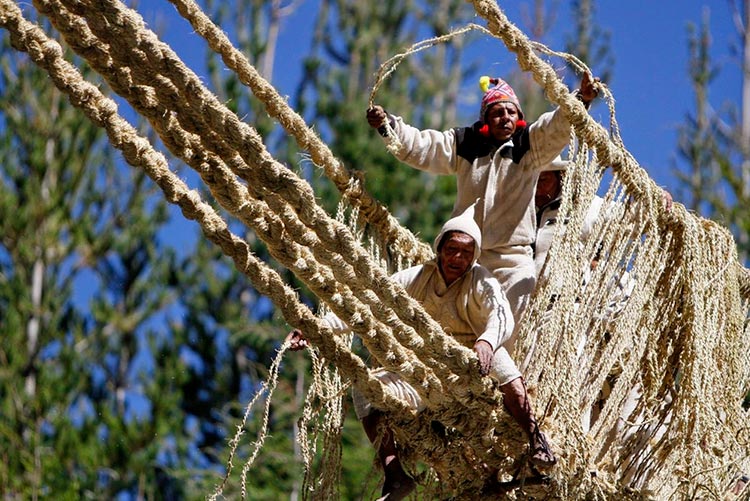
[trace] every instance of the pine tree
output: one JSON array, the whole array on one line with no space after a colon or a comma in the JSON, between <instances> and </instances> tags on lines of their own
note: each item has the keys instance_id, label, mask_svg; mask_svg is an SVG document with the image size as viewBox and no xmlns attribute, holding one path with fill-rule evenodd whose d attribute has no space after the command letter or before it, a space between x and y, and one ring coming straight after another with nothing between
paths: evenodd
<instances>
[{"instance_id":1,"label":"pine tree","mask_svg":"<svg viewBox=\"0 0 750 501\"><path fill-rule=\"evenodd\" d=\"M711 35L709 28L710 11L706 7L700 26L689 25L690 74L695 96L695 111L686 116L685 124L680 128L679 153L686 166L686 170L679 170L677 174L683 186L680 191L688 207L703 215L717 220L732 230L738 243L741 259L746 259L749 246L750 223L748 182L750 178L748 140L750 117L750 76L750 64L748 56L749 35L747 27L748 17L748 1L737 7L736 15L740 44L736 52L743 71L743 102L739 105L726 104L720 107L713 107L709 95L711 85L722 69L710 57Z\"/></svg>"},{"instance_id":2,"label":"pine tree","mask_svg":"<svg viewBox=\"0 0 750 501\"><path fill-rule=\"evenodd\" d=\"M595 20L596 10L596 2L592 0L572 0L571 5L572 17L576 22L571 34L567 37L566 50L574 55L589 66L597 77L601 78L602 82L610 82L613 76L614 56L611 51L610 42L610 32L599 25ZM580 75L575 79L580 81Z\"/></svg>"},{"instance_id":3,"label":"pine tree","mask_svg":"<svg viewBox=\"0 0 750 501\"><path fill-rule=\"evenodd\" d=\"M91 165L98 165L102 174L112 170L112 163L102 146L101 134L75 113L60 94L47 88L46 77L28 61L13 52L4 39L1 52L0 95L2 169L0 199L2 210L2 271L0 275L0 322L3 334L1 357L3 367L0 388L2 430L0 441L3 458L0 468L0 490L36 498L46 488L66 488L73 465L68 461L72 456L47 453L57 440L64 440L70 412L77 403L75 397L80 390L82 365L76 352L85 341L87 332L86 318L74 307L74 289L85 285L79 277L89 261L99 256L104 243L95 241L96 211L104 205L106 197L93 191L98 177L87 172Z\"/></svg>"},{"instance_id":4,"label":"pine tree","mask_svg":"<svg viewBox=\"0 0 750 501\"><path fill-rule=\"evenodd\" d=\"M170 344L169 333L156 325L174 299L167 286L174 257L161 245L159 232L167 220L166 205L144 175L118 164L102 131L89 122L50 83L49 77L4 41L0 55L0 209L5 216L0 223L0 328L3 334L0 379L0 451L0 488L6 495L34 499L44 495L59 498L113 498L122 492L139 496L180 490L166 472L167 461L162 458L172 441L181 442L183 421L174 412L179 395L171 381L183 370L178 363L156 362L152 354Z\"/></svg>"},{"instance_id":5,"label":"pine tree","mask_svg":"<svg viewBox=\"0 0 750 501\"><path fill-rule=\"evenodd\" d=\"M710 11L706 8L699 28L692 24L688 27L690 59L689 69L695 96L695 111L688 114L680 130L678 153L686 165L686 170L675 170L682 184L680 192L688 207L706 217L713 218L731 229L737 242L740 260L746 262L750 246L750 14L750 0L731 2L739 40L738 47L733 49L742 72L742 100L739 106L729 105L724 114L719 113L710 103L709 94L711 84L722 69L710 58L711 36L709 27ZM750 407L750 381L742 403L745 408Z\"/></svg>"}]
</instances>

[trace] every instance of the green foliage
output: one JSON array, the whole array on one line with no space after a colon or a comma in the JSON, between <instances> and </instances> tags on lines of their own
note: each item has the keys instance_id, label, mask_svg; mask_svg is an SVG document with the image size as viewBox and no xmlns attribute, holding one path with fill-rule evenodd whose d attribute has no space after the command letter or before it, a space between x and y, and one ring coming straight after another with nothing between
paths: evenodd
<instances>
[{"instance_id":1,"label":"green foliage","mask_svg":"<svg viewBox=\"0 0 750 501\"><path fill-rule=\"evenodd\" d=\"M679 130L678 152L685 168L674 169L682 185L679 190L680 198L685 199L688 207L729 227L733 232L738 243L740 257L743 261L750 250L750 194L747 183L748 155L746 142L743 138L743 130L747 130L742 120L749 121L750 117L740 117L736 107L724 109L712 106L709 97L711 84L718 77L721 67L710 57L711 37L708 10L699 26L688 25L688 45L690 57L689 70L695 97L695 111L687 114L684 123Z\"/></svg>"},{"instance_id":2,"label":"green foliage","mask_svg":"<svg viewBox=\"0 0 750 501\"><path fill-rule=\"evenodd\" d=\"M105 199L105 195L83 197L112 167L97 130L81 120L59 93L49 90L47 78L26 60L12 53L4 40L0 55L0 151L3 158L0 177L0 208L6 216L1 220L0 316L4 342L0 351L3 368L0 378L1 421L0 448L4 453L0 468L0 491L32 497L60 485L71 469L70 457L75 457L75 450L57 451L55 442L70 443L68 410L81 386L73 351L78 344L85 341L86 323L72 304L72 291L79 272L98 249L83 226L91 227ZM89 175L89 165L100 165L100 175ZM69 490L73 484L66 482L63 486Z\"/></svg>"},{"instance_id":3,"label":"green foliage","mask_svg":"<svg viewBox=\"0 0 750 501\"><path fill-rule=\"evenodd\" d=\"M695 98L695 111L687 114L679 130L678 153L685 168L676 167L675 172L681 184L678 193L689 208L726 226L733 232L741 261L746 261L750 248L750 189L747 181L750 174L750 152L748 148L748 136L750 116L744 116L737 106L714 108L709 99L711 85L720 73L721 67L711 56L710 11L706 10L699 26L691 24L688 28L689 73L692 81ZM740 45L746 51L750 46L750 33L746 24L740 35ZM744 69L743 85L748 86L748 55L743 53ZM750 390L739 390L741 396L744 391L743 408L750 408ZM744 2L744 10L750 8L749 2Z\"/></svg>"},{"instance_id":4,"label":"green foliage","mask_svg":"<svg viewBox=\"0 0 750 501\"><path fill-rule=\"evenodd\" d=\"M614 58L610 46L611 33L603 28L595 22L596 4L595 0L573 0L571 4L572 10L572 16L576 24L566 43L566 51L572 53L591 68L595 76L599 77L604 82L611 81L613 74ZM576 79L580 79L580 75Z\"/></svg>"},{"instance_id":5,"label":"green foliage","mask_svg":"<svg viewBox=\"0 0 750 501\"><path fill-rule=\"evenodd\" d=\"M140 495L162 491L170 480L157 463L169 431L182 437L182 417L174 411L180 393L171 393L169 385L153 385L154 380L171 381L182 368L170 364L171 375L151 367L150 351L164 331L150 328L174 299L168 288L154 285L167 283L174 257L159 245L158 233L167 219L166 205L142 175L117 166L102 131L91 124L52 87L47 76L5 43L0 54L0 170L0 209L9 216L0 220L0 324L3 334L0 379L0 451L0 492L25 499L51 495L54 499L113 498L122 491Z\"/></svg>"}]
</instances>

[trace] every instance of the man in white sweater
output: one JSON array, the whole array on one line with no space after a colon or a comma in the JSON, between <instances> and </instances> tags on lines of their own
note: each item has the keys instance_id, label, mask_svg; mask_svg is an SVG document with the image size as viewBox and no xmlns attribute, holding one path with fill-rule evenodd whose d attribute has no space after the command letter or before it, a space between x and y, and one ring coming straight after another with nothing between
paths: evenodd
<instances>
[{"instance_id":1,"label":"man in white sweater","mask_svg":"<svg viewBox=\"0 0 750 501\"><path fill-rule=\"evenodd\" d=\"M563 178L569 162L558 157L551 163L550 168L540 173L535 194L537 232L534 247L534 257L536 270L538 279L544 265L554 237L556 227L567 222L559 221L558 214L562 199ZM593 230L602 208L604 200L595 194L586 213L581 230L580 239L583 244L587 241Z\"/></svg>"},{"instance_id":2,"label":"man in white sweater","mask_svg":"<svg viewBox=\"0 0 750 501\"><path fill-rule=\"evenodd\" d=\"M407 124L399 117L386 113L382 107L377 105L367 111L367 122L385 137L391 129L402 146L395 156L410 166L430 173L457 176L457 195L452 215L460 214L478 198L484 201L475 217L483 236L481 264L493 273L502 286L517 322L526 307L536 282L532 245L536 234L534 195L538 176L570 141L570 124L559 109L541 115L536 122L526 125L518 98L512 88L503 80L482 78L495 86L486 90L482 100L479 121L471 126L440 131L428 129L420 130ZM596 96L595 81L585 74L577 96L587 107Z\"/></svg>"},{"instance_id":3,"label":"man in white sweater","mask_svg":"<svg viewBox=\"0 0 750 501\"><path fill-rule=\"evenodd\" d=\"M448 333L464 345L473 349L479 358L480 375L489 375L498 381L504 397L503 401L507 410L528 436L531 450L531 460L535 465L548 467L555 464L556 459L544 435L539 429L531 407L522 376L503 345L512 334L514 323L507 300L497 280L482 266L476 263L482 252L482 235L474 219L474 204L461 214L446 222L434 243L437 257L427 263L398 272L391 277L402 285ZM378 450L379 458L385 472L385 480L382 492L390 500L401 499L414 489L414 481L404 471L399 461L391 434L387 430ZM418 410L424 409L424 405L417 391L397 374L379 369L373 372L389 390ZM383 412L374 408L358 392L354 392L355 409L371 441L375 443ZM302 331L294 329L287 337L291 350L299 350L308 345ZM349 328L336 315L328 314L324 319L336 330L342 332Z\"/></svg>"}]
</instances>

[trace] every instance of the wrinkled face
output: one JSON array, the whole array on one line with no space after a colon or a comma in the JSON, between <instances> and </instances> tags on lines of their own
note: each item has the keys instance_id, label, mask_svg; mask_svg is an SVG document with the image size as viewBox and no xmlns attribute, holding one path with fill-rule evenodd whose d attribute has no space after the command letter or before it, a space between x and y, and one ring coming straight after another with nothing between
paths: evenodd
<instances>
[{"instance_id":1,"label":"wrinkled face","mask_svg":"<svg viewBox=\"0 0 750 501\"><path fill-rule=\"evenodd\" d=\"M452 232L443 238L442 244L438 252L438 265L445 282L449 285L464 274L469 268L473 262L475 247L474 239L466 233L458 232Z\"/></svg>"},{"instance_id":2,"label":"wrinkled face","mask_svg":"<svg viewBox=\"0 0 750 501\"><path fill-rule=\"evenodd\" d=\"M490 134L496 141L504 142L510 139L516 129L516 124L519 118L519 114L518 110L514 104L509 102L501 102L491 106L486 113L485 118L485 122L488 126Z\"/></svg>"},{"instance_id":3,"label":"wrinkled face","mask_svg":"<svg viewBox=\"0 0 750 501\"><path fill-rule=\"evenodd\" d=\"M561 171L544 171L540 173L537 183L535 195L535 204L537 207L541 207L558 197L561 189Z\"/></svg>"}]
</instances>

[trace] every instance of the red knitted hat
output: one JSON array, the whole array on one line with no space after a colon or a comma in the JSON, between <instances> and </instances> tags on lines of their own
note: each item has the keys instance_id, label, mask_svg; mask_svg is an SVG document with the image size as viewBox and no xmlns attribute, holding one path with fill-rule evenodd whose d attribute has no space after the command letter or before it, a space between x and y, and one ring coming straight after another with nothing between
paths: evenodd
<instances>
[{"instance_id":1,"label":"red knitted hat","mask_svg":"<svg viewBox=\"0 0 750 501\"><path fill-rule=\"evenodd\" d=\"M523 119L523 113L521 109L520 103L512 87L506 82L499 78L491 78L484 76L480 78L480 86L485 92L481 102L480 114L479 121L484 123L486 113L490 106L496 103L507 102L513 103L517 108L519 115L519 119ZM489 88L489 84L494 84L494 87Z\"/></svg>"}]
</instances>

